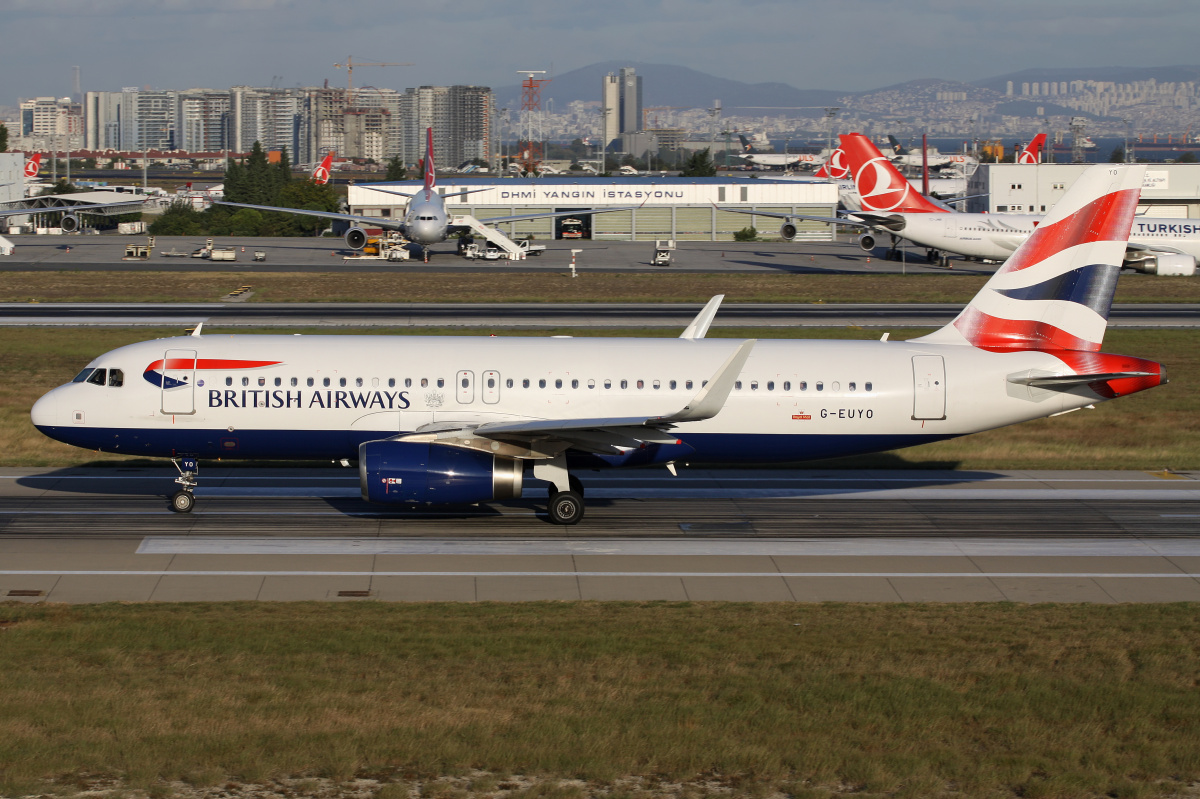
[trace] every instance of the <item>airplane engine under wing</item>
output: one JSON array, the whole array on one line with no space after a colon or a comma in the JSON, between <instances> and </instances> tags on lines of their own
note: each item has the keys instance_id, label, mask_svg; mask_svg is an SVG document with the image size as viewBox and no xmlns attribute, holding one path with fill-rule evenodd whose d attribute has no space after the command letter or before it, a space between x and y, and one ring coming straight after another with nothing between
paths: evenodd
<instances>
[{"instance_id":1,"label":"airplane engine under wing","mask_svg":"<svg viewBox=\"0 0 1200 799\"><path fill-rule=\"evenodd\" d=\"M1195 258L1184 253L1144 252L1128 256L1123 266L1148 274L1155 274L1161 276L1193 276L1197 274L1197 263Z\"/></svg>"},{"instance_id":2,"label":"airplane engine under wing","mask_svg":"<svg viewBox=\"0 0 1200 799\"><path fill-rule=\"evenodd\" d=\"M414 502L444 504L467 504L520 497L523 483L523 465L521 461L474 450L422 442L381 440L363 443L359 450L361 494L367 501L383 503Z\"/></svg>"},{"instance_id":3,"label":"airplane engine under wing","mask_svg":"<svg viewBox=\"0 0 1200 799\"><path fill-rule=\"evenodd\" d=\"M797 227L792 221L787 221L781 226L779 234L782 239L786 241L790 241L794 240L797 234Z\"/></svg>"},{"instance_id":4,"label":"airplane engine under wing","mask_svg":"<svg viewBox=\"0 0 1200 799\"><path fill-rule=\"evenodd\" d=\"M864 234L859 239L859 245L862 250L869 252L875 248L876 240L874 236L870 234Z\"/></svg>"},{"instance_id":5,"label":"airplane engine under wing","mask_svg":"<svg viewBox=\"0 0 1200 799\"><path fill-rule=\"evenodd\" d=\"M66 214L61 218L60 227L64 233L71 233L77 231L80 226L80 221L79 217L73 214Z\"/></svg>"},{"instance_id":6,"label":"airplane engine under wing","mask_svg":"<svg viewBox=\"0 0 1200 799\"><path fill-rule=\"evenodd\" d=\"M356 227L351 227L345 234L344 238L347 246L354 250L361 250L366 246L367 240L367 234L363 229Z\"/></svg>"}]
</instances>

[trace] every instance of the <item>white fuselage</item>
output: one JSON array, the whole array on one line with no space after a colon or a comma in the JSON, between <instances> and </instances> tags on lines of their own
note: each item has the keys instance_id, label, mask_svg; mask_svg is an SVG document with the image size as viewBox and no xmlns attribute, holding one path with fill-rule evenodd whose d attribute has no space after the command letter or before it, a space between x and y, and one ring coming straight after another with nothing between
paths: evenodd
<instances>
[{"instance_id":1,"label":"white fuselage","mask_svg":"<svg viewBox=\"0 0 1200 799\"><path fill-rule=\"evenodd\" d=\"M137 343L104 354L89 364L95 382L73 382L46 393L31 410L34 424L48 436L81 447L133 455L241 458L354 458L359 444L437 425L475 425L493 422L667 415L683 409L741 342L734 340L559 338L203 335ZM769 340L757 342L722 410L712 419L679 424L672 432L681 444L647 444L617 456L592 456L595 464L617 466L669 462L789 462L895 448L984 430L1092 404L1101 398L1084 387L1070 392L1037 390L1007 382L1007 376L1034 370L1048 374L1071 373L1058 358L1041 351L994 353L963 345L870 341Z\"/></svg>"},{"instance_id":2,"label":"white fuselage","mask_svg":"<svg viewBox=\"0 0 1200 799\"><path fill-rule=\"evenodd\" d=\"M889 215L902 219L904 224L898 235L921 246L967 256L996 260L1006 260L1043 219L1042 215L953 213L901 213ZM1154 248L1174 249L1200 259L1200 219L1164 219L1139 217L1134 220L1129 237L1130 244Z\"/></svg>"},{"instance_id":3,"label":"white fuselage","mask_svg":"<svg viewBox=\"0 0 1200 799\"><path fill-rule=\"evenodd\" d=\"M434 189L426 189L422 188L413 194L407 205L403 224L405 237L418 244L425 246L441 243L446 240L450 221L442 196Z\"/></svg>"}]
</instances>

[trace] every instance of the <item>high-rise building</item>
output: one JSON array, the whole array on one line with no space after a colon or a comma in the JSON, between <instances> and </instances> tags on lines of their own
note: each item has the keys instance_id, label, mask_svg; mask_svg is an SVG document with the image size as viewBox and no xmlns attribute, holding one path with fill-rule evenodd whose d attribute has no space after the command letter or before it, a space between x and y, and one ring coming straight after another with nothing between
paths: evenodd
<instances>
[{"instance_id":1,"label":"high-rise building","mask_svg":"<svg viewBox=\"0 0 1200 799\"><path fill-rule=\"evenodd\" d=\"M435 156L436 162L444 167L454 167L466 161L478 158L489 162L496 149L497 126L494 96L489 87L456 85L452 86L426 86L408 89L402 97L405 153L409 162L414 162L424 155L426 128L433 127Z\"/></svg>"},{"instance_id":2,"label":"high-rise building","mask_svg":"<svg viewBox=\"0 0 1200 799\"><path fill-rule=\"evenodd\" d=\"M621 91L620 77L612 72L602 78L602 142L606 148L618 137L621 131L619 114Z\"/></svg>"},{"instance_id":3,"label":"high-rise building","mask_svg":"<svg viewBox=\"0 0 1200 799\"><path fill-rule=\"evenodd\" d=\"M230 149L232 144L231 92L205 89L190 89L177 93L175 148L190 152L217 152Z\"/></svg>"},{"instance_id":4,"label":"high-rise building","mask_svg":"<svg viewBox=\"0 0 1200 799\"><path fill-rule=\"evenodd\" d=\"M41 97L21 100L19 104L20 122L19 136L39 142L38 146L48 148L77 148L83 144L84 121L81 105L68 98Z\"/></svg>"},{"instance_id":5,"label":"high-rise building","mask_svg":"<svg viewBox=\"0 0 1200 799\"><path fill-rule=\"evenodd\" d=\"M643 126L642 77L637 75L634 68L622 68L619 72L621 90L619 112L619 124L621 133L633 133L641 130Z\"/></svg>"}]
</instances>

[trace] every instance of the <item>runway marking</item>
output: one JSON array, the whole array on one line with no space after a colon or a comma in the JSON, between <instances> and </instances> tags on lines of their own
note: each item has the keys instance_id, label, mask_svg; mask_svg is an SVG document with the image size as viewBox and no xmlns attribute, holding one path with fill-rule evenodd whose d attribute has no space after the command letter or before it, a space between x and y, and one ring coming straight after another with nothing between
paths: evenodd
<instances>
[{"instance_id":1,"label":"runway marking","mask_svg":"<svg viewBox=\"0 0 1200 799\"><path fill-rule=\"evenodd\" d=\"M240 576L268 577L277 576L302 577L531 577L639 577L764 578L871 577L894 578L904 577L949 578L1178 578L1198 579L1200 573L1173 572L1169 573L1034 572L717 572L607 571L318 571L120 570L0 570L0 576L205 576L219 577Z\"/></svg>"},{"instance_id":2,"label":"runway marking","mask_svg":"<svg viewBox=\"0 0 1200 799\"><path fill-rule=\"evenodd\" d=\"M787 538L763 540L663 539L502 539L486 538L462 539L289 537L177 536L144 536L136 554L215 555L517 555L728 556L745 555L750 556L961 557L1200 557L1200 538L1165 540L1126 539L1106 540L1040 539L932 539L910 538L886 539Z\"/></svg>"}]
</instances>

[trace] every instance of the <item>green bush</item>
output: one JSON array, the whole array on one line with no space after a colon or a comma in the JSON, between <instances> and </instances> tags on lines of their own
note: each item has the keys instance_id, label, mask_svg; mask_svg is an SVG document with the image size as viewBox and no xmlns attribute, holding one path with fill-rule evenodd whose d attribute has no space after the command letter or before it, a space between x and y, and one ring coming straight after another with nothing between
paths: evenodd
<instances>
[{"instance_id":1,"label":"green bush","mask_svg":"<svg viewBox=\"0 0 1200 799\"><path fill-rule=\"evenodd\" d=\"M757 231L755 227L750 226L735 232L733 235L735 241L743 242L756 241L757 239Z\"/></svg>"}]
</instances>

